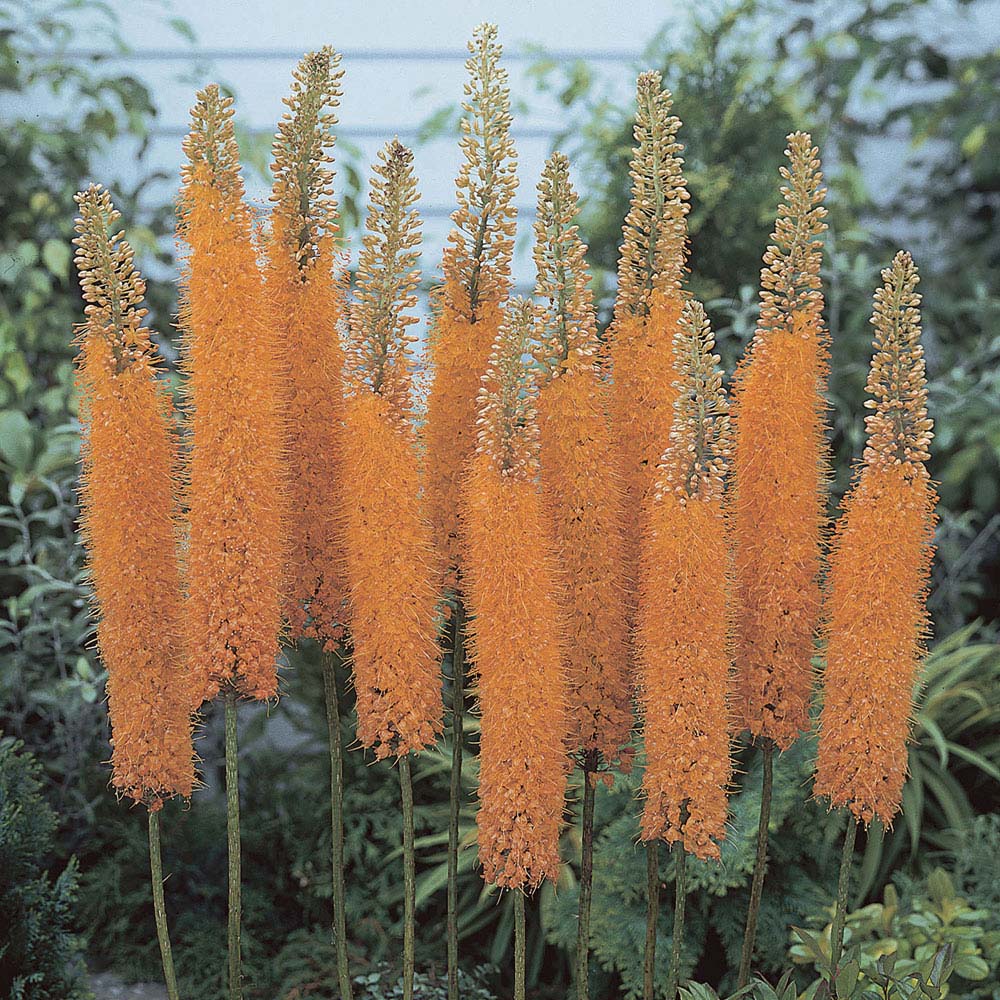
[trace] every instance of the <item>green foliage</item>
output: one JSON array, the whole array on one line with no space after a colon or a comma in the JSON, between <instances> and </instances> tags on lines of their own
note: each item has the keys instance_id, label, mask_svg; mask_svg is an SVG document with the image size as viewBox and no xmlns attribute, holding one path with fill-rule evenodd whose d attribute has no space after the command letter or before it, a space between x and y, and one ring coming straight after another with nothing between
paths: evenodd
<instances>
[{"instance_id":1,"label":"green foliage","mask_svg":"<svg viewBox=\"0 0 1000 1000\"><path fill-rule=\"evenodd\" d=\"M383 968L356 978L358 1000L396 1000L403 997L402 981L391 972ZM470 975L460 971L459 980L459 995L465 1000L494 1000L494 994L483 984L489 970L485 967L479 967ZM414 1000L445 1000L448 996L447 976L426 975L418 973L414 978Z\"/></svg>"},{"instance_id":2,"label":"green foliage","mask_svg":"<svg viewBox=\"0 0 1000 1000\"><path fill-rule=\"evenodd\" d=\"M982 983L987 997L992 991L986 979L995 983L1000 960L1000 937L988 932L983 922L994 918L994 914L977 909L956 892L952 878L942 869L938 868L903 902L893 884L886 887L883 900L847 914L845 929L845 954L834 973L838 996L852 995L840 983L857 984L857 990L883 986L881 980L888 975L904 981L919 979L925 980L942 954L947 954L947 964L956 981L942 991L942 996L950 991L965 998L980 995L975 985ZM814 992L822 979L830 981L830 944L831 926L826 915L810 918L809 924L818 930L793 929L789 955L794 963L812 966L820 978L812 987ZM827 915L832 919L833 907Z\"/></svg>"},{"instance_id":3,"label":"green foliage","mask_svg":"<svg viewBox=\"0 0 1000 1000\"><path fill-rule=\"evenodd\" d=\"M14 1000L74 1000L88 996L80 981L79 944L70 930L79 875L73 860L53 881L48 870L56 826L55 814L42 796L41 766L19 741L0 737L0 925L5 929L0 944L0 995Z\"/></svg>"},{"instance_id":4,"label":"green foliage","mask_svg":"<svg viewBox=\"0 0 1000 1000\"><path fill-rule=\"evenodd\" d=\"M991 915L985 926L990 933L1000 932L1000 814L993 813L977 817L971 825L963 834L949 858L961 891L971 900L976 909L987 911Z\"/></svg>"},{"instance_id":5,"label":"green foliage","mask_svg":"<svg viewBox=\"0 0 1000 1000\"><path fill-rule=\"evenodd\" d=\"M846 957L841 966L842 972L832 979L822 979L801 993L791 970L785 972L773 987L765 979L755 978L746 986L732 994L728 1000L744 997L760 1000L827 1000L834 996L839 1000L939 1000L947 994L947 983L952 971L950 949L946 947L938 951L915 971L905 976L895 970L891 959L879 959L871 981L859 975L859 966L853 958ZM719 1000L719 996L711 987L701 983L689 982L679 990L680 1000Z\"/></svg>"},{"instance_id":6,"label":"green foliage","mask_svg":"<svg viewBox=\"0 0 1000 1000\"><path fill-rule=\"evenodd\" d=\"M955 845L955 838L971 826L981 803L988 802L1000 778L1000 649L995 642L977 642L976 623L972 623L940 642L926 659L916 699L914 738L909 750L909 779L903 790L903 808L900 822L887 834L877 821L869 832L857 893L862 897L886 882L892 870L905 858L914 861L928 852Z\"/></svg>"},{"instance_id":7,"label":"green foliage","mask_svg":"<svg viewBox=\"0 0 1000 1000\"><path fill-rule=\"evenodd\" d=\"M30 104L34 113L8 118L0 138L0 160L6 180L0 197L0 283L4 306L0 314L0 407L15 408L47 426L63 424L72 400L70 331L82 319L72 264L73 195L91 176L91 161L117 140L145 141L155 109L146 87L130 74L107 70L103 60L79 61L63 57L81 24L103 37L110 51L123 45L111 6L87 1L70 5L43 0L26 10L22 3L0 0L0 87L9 103ZM170 257L160 244L160 237L169 231L170 205L139 222L135 207L154 174L150 173L134 189L114 185L115 202L122 210L132 243L140 253L166 263ZM147 292L159 315L168 314L174 296L169 284L152 282ZM45 91L44 104L32 99Z\"/></svg>"},{"instance_id":8,"label":"green foliage","mask_svg":"<svg viewBox=\"0 0 1000 1000\"><path fill-rule=\"evenodd\" d=\"M65 857L86 837L97 799L106 795L97 763L108 758L102 672L89 645L93 632L81 570L82 552L76 539L74 494L78 444L72 364L74 327L82 320L82 304L71 265L75 191L93 178L93 161L117 141L144 143L154 111L149 93L136 78L108 67L104 60L74 61L62 56L82 27L104 38L110 50L121 44L111 6L87 0L70 4L47 1L31 4L0 0L0 91L8 108L32 107L32 114L8 116L0 136L0 164L5 180L0 193L0 552L4 558L0 579L0 652L4 657L0 686L4 729L45 753L41 757L66 836L61 845ZM137 217L137 204L153 174L129 191L109 179L135 248L145 259L170 260L160 241L170 229L171 207L144 211L142 223ZM173 283L150 281L147 295L155 313L166 318L173 309Z\"/></svg>"},{"instance_id":9,"label":"green foliage","mask_svg":"<svg viewBox=\"0 0 1000 1000\"><path fill-rule=\"evenodd\" d=\"M803 802L815 749L810 739L804 739L780 757L776 765L771 824L771 859L758 936L759 967L772 972L783 966L788 920L809 913L830 897L836 878L839 819L812 802ZM638 828L636 797L642 771L617 779L612 790L598 789L596 817L594 893L591 934L595 963L620 982L624 997L641 996L645 908L646 861L643 849L637 844ZM720 863L689 860L687 871L689 892L683 951L682 977L691 976L699 966L737 968L755 852L756 826L760 803L761 769L759 754L745 749L739 759L740 785L731 799L730 824ZM665 982L672 941L672 860L668 852L660 851L661 877L667 889L662 892L657 944L657 981ZM560 889L549 914L551 939L568 949L575 939L576 885Z\"/></svg>"}]
</instances>

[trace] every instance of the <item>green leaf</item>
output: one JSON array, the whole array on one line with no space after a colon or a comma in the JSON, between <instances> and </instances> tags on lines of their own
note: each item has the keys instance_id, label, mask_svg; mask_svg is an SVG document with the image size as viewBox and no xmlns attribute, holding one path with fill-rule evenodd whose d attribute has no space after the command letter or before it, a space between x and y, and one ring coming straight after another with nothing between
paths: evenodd
<instances>
[{"instance_id":1,"label":"green leaf","mask_svg":"<svg viewBox=\"0 0 1000 1000\"><path fill-rule=\"evenodd\" d=\"M990 968L988 964L983 958L973 955L964 955L956 958L954 965L954 973L962 978L973 981L985 980L990 975Z\"/></svg>"},{"instance_id":2,"label":"green leaf","mask_svg":"<svg viewBox=\"0 0 1000 1000\"><path fill-rule=\"evenodd\" d=\"M27 471L30 467L34 449L32 428L25 414L18 410L0 411L0 455L15 471Z\"/></svg>"},{"instance_id":3,"label":"green leaf","mask_svg":"<svg viewBox=\"0 0 1000 1000\"><path fill-rule=\"evenodd\" d=\"M835 976L836 996L839 998L846 998L851 996L857 989L860 966L856 959L844 963Z\"/></svg>"},{"instance_id":4,"label":"green leaf","mask_svg":"<svg viewBox=\"0 0 1000 1000\"><path fill-rule=\"evenodd\" d=\"M167 22L174 32L186 40L193 44L197 42L197 36L191 24L182 18L178 17L170 17Z\"/></svg>"},{"instance_id":5,"label":"green leaf","mask_svg":"<svg viewBox=\"0 0 1000 1000\"><path fill-rule=\"evenodd\" d=\"M970 158L979 153L983 146L987 137L987 125L981 121L968 132L961 143L961 149L964 155Z\"/></svg>"},{"instance_id":6,"label":"green leaf","mask_svg":"<svg viewBox=\"0 0 1000 1000\"><path fill-rule=\"evenodd\" d=\"M45 242L42 251L42 261L49 271L63 281L67 280L69 273L69 266L72 256L69 244L60 240L50 239Z\"/></svg>"}]
</instances>

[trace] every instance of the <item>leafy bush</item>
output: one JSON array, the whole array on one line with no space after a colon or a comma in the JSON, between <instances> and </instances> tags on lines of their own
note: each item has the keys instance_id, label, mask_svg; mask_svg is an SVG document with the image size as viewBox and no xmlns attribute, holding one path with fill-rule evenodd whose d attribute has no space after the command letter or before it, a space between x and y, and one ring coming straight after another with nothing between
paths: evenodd
<instances>
[{"instance_id":1,"label":"leafy bush","mask_svg":"<svg viewBox=\"0 0 1000 1000\"><path fill-rule=\"evenodd\" d=\"M957 846L956 837L960 838L994 794L1000 773L1000 647L995 642L978 641L974 622L941 641L929 654L921 676L915 707L913 740L909 749L909 779L903 791L903 812L899 823L888 833L876 821L869 832L857 891L862 898L886 884L892 871L905 859L912 863L932 852Z\"/></svg>"},{"instance_id":2,"label":"leafy bush","mask_svg":"<svg viewBox=\"0 0 1000 1000\"><path fill-rule=\"evenodd\" d=\"M950 948L942 948L923 964L919 970L908 975L896 974L891 960L879 959L871 983L859 976L856 963L849 959L843 965L841 975L817 981L815 985L800 993L793 971L787 971L773 987L765 980L757 978L731 996L729 1000L745 997L755 1000L827 1000L834 996L839 1000L939 1000L947 994L948 980L952 972ZM691 982L680 988L680 1000L718 1000L718 994L710 987L700 983Z\"/></svg>"},{"instance_id":3,"label":"leafy bush","mask_svg":"<svg viewBox=\"0 0 1000 1000\"><path fill-rule=\"evenodd\" d=\"M380 970L356 978L359 1000L396 1000L403 996L402 982L384 970ZM459 995L465 1000L494 1000L494 994L482 983L489 971L484 967L476 969L471 976L460 971L459 982ZM414 978L414 1000L444 1000L448 997L447 977L418 974Z\"/></svg>"},{"instance_id":4,"label":"leafy bush","mask_svg":"<svg viewBox=\"0 0 1000 1000\"><path fill-rule=\"evenodd\" d=\"M0 946L0 995L15 1000L74 1000L88 995L80 982L81 965L77 938L70 932L78 879L77 866L72 860L53 881L46 867L52 853L56 823L55 815L42 796L41 766L19 741L0 737L0 924L5 930Z\"/></svg>"},{"instance_id":5,"label":"leafy bush","mask_svg":"<svg viewBox=\"0 0 1000 1000\"><path fill-rule=\"evenodd\" d=\"M951 970L957 981L951 985L957 996L978 996L976 984L985 983L985 995L992 993L987 978L995 982L1000 959L1000 937L989 933L982 924L993 914L975 908L956 892L953 881L943 869L936 868L908 901L901 901L895 886L887 886L882 901L848 913L845 926L845 953L836 976L852 971L865 987L879 986L879 977L890 973L903 980L926 974L924 967L943 951L948 951ZM789 954L794 963L812 965L822 978L828 978L831 926L825 916L811 918L810 923L819 932L795 928Z\"/></svg>"},{"instance_id":6,"label":"leafy bush","mask_svg":"<svg viewBox=\"0 0 1000 1000\"><path fill-rule=\"evenodd\" d=\"M74 500L79 429L75 421L72 330L82 317L82 304L71 266L75 192L92 178L92 162L116 140L129 139L141 144L155 112L147 89L131 75L109 71L100 59L81 63L62 56L82 25L107 40L110 50L121 43L110 6L89 0L69 5L47 1L30 4L0 0L0 90L11 107L31 105L36 114L12 116L0 134L0 166L6 179L0 194L0 421L0 602L0 650L6 659L0 682L4 729L45 754L41 757L64 832L63 855L69 855L87 834L98 798L105 795L99 762L108 758L102 672L88 644L93 632L81 570L82 554L75 533L76 511ZM143 256L164 263L170 258L159 242L169 230L171 206L145 208L142 222L137 216L138 203L150 173L132 191L113 184L131 240ZM174 307L173 282L149 281L147 291L154 313L166 318Z\"/></svg>"}]
</instances>

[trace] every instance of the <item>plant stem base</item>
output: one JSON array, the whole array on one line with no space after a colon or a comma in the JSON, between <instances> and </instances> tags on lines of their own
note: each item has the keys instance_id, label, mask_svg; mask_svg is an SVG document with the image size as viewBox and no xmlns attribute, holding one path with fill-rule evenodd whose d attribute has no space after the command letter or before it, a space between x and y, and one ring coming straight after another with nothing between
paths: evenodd
<instances>
[{"instance_id":1,"label":"plant stem base","mask_svg":"<svg viewBox=\"0 0 1000 1000\"><path fill-rule=\"evenodd\" d=\"M224 692L225 720L225 754L228 854L228 1000L242 1000L241 974L241 859L237 720L237 694L231 687Z\"/></svg>"},{"instance_id":2,"label":"plant stem base","mask_svg":"<svg viewBox=\"0 0 1000 1000\"><path fill-rule=\"evenodd\" d=\"M410 759L408 754L404 754L399 760L398 766L402 800L403 824L404 902L403 981L403 1000L412 1000L413 994L415 946L415 874L413 798Z\"/></svg>"},{"instance_id":3,"label":"plant stem base","mask_svg":"<svg viewBox=\"0 0 1000 1000\"><path fill-rule=\"evenodd\" d=\"M657 922L659 907L659 895L660 887L658 857L658 842L654 839L646 844L647 876L647 916L644 961L644 977L643 1000L655 1000L655 971Z\"/></svg>"},{"instance_id":4,"label":"plant stem base","mask_svg":"<svg viewBox=\"0 0 1000 1000\"><path fill-rule=\"evenodd\" d=\"M331 770L331 847L333 908L334 912L333 931L337 959L338 983L342 1000L352 1000L352 988L349 969L346 932L344 868L343 785L343 767L339 709L336 680L337 655L330 653L323 656L323 673Z\"/></svg>"},{"instance_id":5,"label":"plant stem base","mask_svg":"<svg viewBox=\"0 0 1000 1000\"><path fill-rule=\"evenodd\" d=\"M459 1000L458 965L458 858L464 725L464 608L459 600L454 611L454 635L452 657L452 756L450 782L448 857L447 872L447 936L448 1000Z\"/></svg>"},{"instance_id":6,"label":"plant stem base","mask_svg":"<svg viewBox=\"0 0 1000 1000\"><path fill-rule=\"evenodd\" d=\"M758 828L756 854L747 919L742 949L738 983L738 987L742 988L748 982L756 936L760 905L767 863L768 834L773 783L773 761L775 745L772 740L765 738L761 743L763 768L761 804Z\"/></svg>"},{"instance_id":7,"label":"plant stem base","mask_svg":"<svg viewBox=\"0 0 1000 1000\"><path fill-rule=\"evenodd\" d=\"M178 1000L179 996L174 968L165 907L159 825L159 811L150 810L148 816L150 865L151 871L151 881L156 927L168 1000Z\"/></svg>"}]
</instances>

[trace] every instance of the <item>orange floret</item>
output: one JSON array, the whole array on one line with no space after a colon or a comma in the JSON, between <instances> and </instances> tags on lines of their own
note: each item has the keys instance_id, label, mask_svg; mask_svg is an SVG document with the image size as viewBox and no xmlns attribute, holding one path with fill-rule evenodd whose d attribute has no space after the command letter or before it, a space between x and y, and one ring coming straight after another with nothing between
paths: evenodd
<instances>
[{"instance_id":1,"label":"orange floret","mask_svg":"<svg viewBox=\"0 0 1000 1000\"><path fill-rule=\"evenodd\" d=\"M415 303L420 236L411 152L395 140L381 150L372 183L371 202L359 264L347 354L347 392L342 458L341 520L345 543L359 740L380 758L417 752L434 743L441 726L443 710L436 635L436 564L430 524L425 520L411 413L412 336L405 331L417 319L409 313Z\"/></svg>"},{"instance_id":2,"label":"orange floret","mask_svg":"<svg viewBox=\"0 0 1000 1000\"><path fill-rule=\"evenodd\" d=\"M480 398L479 448L470 468L462 509L467 595L473 615L468 625L481 719L478 831L479 855L485 880L506 888L536 888L544 878L557 878L559 868L559 836L569 758L566 753L568 717L562 668L563 612L559 602L556 551L550 517L538 485L538 436L529 376L522 361L533 323L532 306L523 300L512 300L500 330Z\"/></svg>"},{"instance_id":3,"label":"orange floret","mask_svg":"<svg viewBox=\"0 0 1000 1000\"><path fill-rule=\"evenodd\" d=\"M289 568L285 610L293 637L312 636L332 650L343 635L346 615L343 544L336 515L340 479L339 456L343 408L343 355L339 328L345 316L345 259L336 246L337 208L333 193L332 149L343 74L339 54L326 47L303 58L295 72L292 90L274 145L274 176L272 224L268 240L267 287L276 321L286 382L287 456L289 471Z\"/></svg>"},{"instance_id":4,"label":"orange floret","mask_svg":"<svg viewBox=\"0 0 1000 1000\"><path fill-rule=\"evenodd\" d=\"M188 640L192 670L192 693L196 702L212 696L229 683L245 696L264 700L277 696L277 672L286 550L284 424L281 408L282 388L277 336L258 265L250 208L244 203L231 103L213 84L200 93L192 113L192 129L186 140L179 209L179 235L186 247L182 279L181 321L192 449L189 466Z\"/></svg>"},{"instance_id":5,"label":"orange floret","mask_svg":"<svg viewBox=\"0 0 1000 1000\"><path fill-rule=\"evenodd\" d=\"M937 498L924 464L929 457L932 423L927 415L927 394L920 325L917 271L908 253L900 252L883 275L884 286L876 291L874 354L867 386L872 414L866 418L868 441L860 474L844 501L831 556L826 615L827 654L815 790L834 806L846 806L865 824L876 818L889 825L899 810L907 768L907 742L911 730L914 690L929 624L926 603Z\"/></svg>"},{"instance_id":6,"label":"orange floret","mask_svg":"<svg viewBox=\"0 0 1000 1000\"><path fill-rule=\"evenodd\" d=\"M645 72L638 77L634 152L631 164L632 191L629 211L625 221L618 270L618 290L609 348L612 382L610 412L626 498L627 565L633 567L637 564L645 501L655 483L658 464L668 440L673 416L673 338L684 302L681 284L686 269L688 194L683 173L682 145L676 140L681 121L671 114L672 98L657 72Z\"/></svg>"},{"instance_id":7,"label":"orange floret","mask_svg":"<svg viewBox=\"0 0 1000 1000\"><path fill-rule=\"evenodd\" d=\"M133 250L114 227L120 218L106 190L94 185L75 197L81 212L76 224L77 263L87 316L79 336L78 379L83 429L81 496L81 525L93 587L99 653L108 673L107 687L112 733L112 784L117 792L158 810L163 799L175 795L190 796L195 776L180 577L178 565L179 518L176 498L178 459L169 392L158 377L160 360L143 323L145 283L133 263Z\"/></svg>"},{"instance_id":8,"label":"orange floret","mask_svg":"<svg viewBox=\"0 0 1000 1000\"><path fill-rule=\"evenodd\" d=\"M513 197L517 186L516 153L511 135L510 97L506 70L499 64L502 53L495 24L482 24L476 29L469 48L460 147L463 159L455 185L458 203L443 260L444 284L437 299L438 311L427 349L434 373L428 397L425 428L428 511L435 531L435 541L452 586L460 559L459 500L462 480L476 445L475 426L478 390L499 328L502 302L508 294L516 212Z\"/></svg>"},{"instance_id":9,"label":"orange floret","mask_svg":"<svg viewBox=\"0 0 1000 1000\"><path fill-rule=\"evenodd\" d=\"M586 252L575 221L579 211L577 195L570 182L568 158L557 152L547 161L540 185L535 229L536 295L545 304L535 331L542 480L553 523L562 573L567 585L568 616L565 659L572 751L581 751L588 771L619 765L628 770L631 760L632 707L627 652L622 488L613 462L607 460L613 449L607 415L608 388L600 377L596 362L599 345Z\"/></svg>"},{"instance_id":10,"label":"orange floret","mask_svg":"<svg viewBox=\"0 0 1000 1000\"><path fill-rule=\"evenodd\" d=\"M807 725L813 681L812 659L820 612L820 575L822 547L827 529L828 450L824 392L828 369L828 340L821 318L823 302L820 289L821 233L825 230L822 179L816 152L807 133L788 136L790 169L782 167L783 199L761 277L761 317L751 345L734 378L735 450L733 504L737 601L737 695L735 704L738 720L754 737L774 740L781 749L787 748Z\"/></svg>"},{"instance_id":11,"label":"orange floret","mask_svg":"<svg viewBox=\"0 0 1000 1000\"><path fill-rule=\"evenodd\" d=\"M682 840L684 848L700 858L719 858L727 813L727 791L732 775L729 699L731 676L731 563L722 493L732 451L728 407L708 320L699 302L687 303L674 339L676 400L670 442L660 464L657 488L649 502L640 571L637 641L646 764L642 787L646 799L641 822L641 839Z\"/></svg>"}]
</instances>

